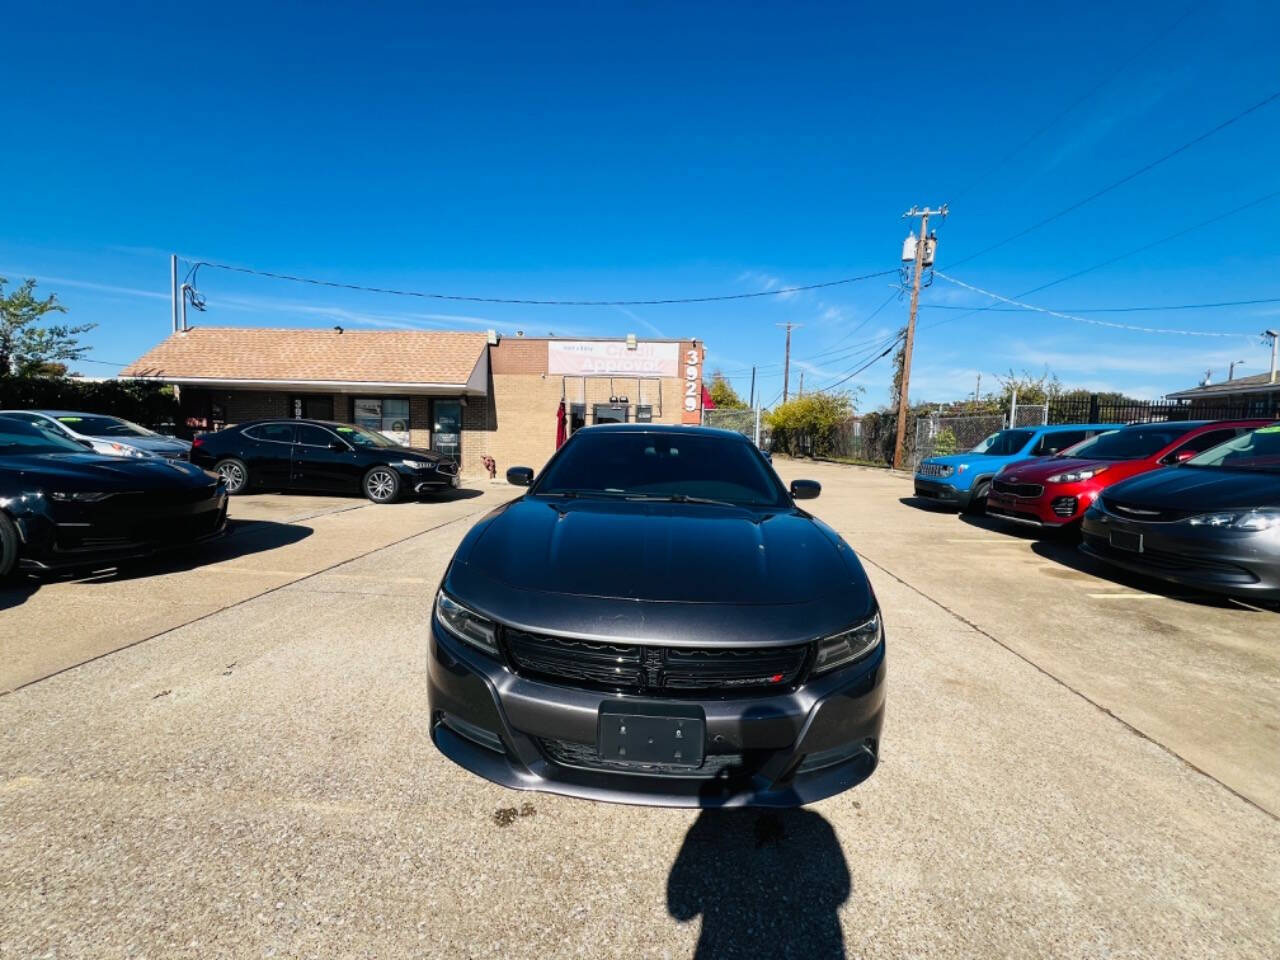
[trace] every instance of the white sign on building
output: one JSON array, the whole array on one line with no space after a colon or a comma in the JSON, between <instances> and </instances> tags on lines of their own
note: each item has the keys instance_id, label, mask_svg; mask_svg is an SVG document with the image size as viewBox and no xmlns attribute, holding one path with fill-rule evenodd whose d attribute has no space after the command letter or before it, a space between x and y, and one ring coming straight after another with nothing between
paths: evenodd
<instances>
[{"instance_id":1,"label":"white sign on building","mask_svg":"<svg viewBox=\"0 0 1280 960\"><path fill-rule=\"evenodd\" d=\"M676 377L680 376L680 361L679 344L672 342L637 342L635 349L628 349L626 341L585 341L551 340L548 344L548 373L554 375L587 376L608 375L631 376Z\"/></svg>"}]
</instances>

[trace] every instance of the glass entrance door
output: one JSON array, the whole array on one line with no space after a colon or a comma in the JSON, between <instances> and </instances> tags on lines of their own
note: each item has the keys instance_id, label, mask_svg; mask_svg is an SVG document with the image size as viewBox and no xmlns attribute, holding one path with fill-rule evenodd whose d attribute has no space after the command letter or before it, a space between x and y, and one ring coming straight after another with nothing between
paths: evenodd
<instances>
[{"instance_id":1,"label":"glass entrance door","mask_svg":"<svg viewBox=\"0 0 1280 960\"><path fill-rule=\"evenodd\" d=\"M460 401L450 400L434 400L433 405L433 427L431 436L432 450L459 461L462 423L462 407Z\"/></svg>"}]
</instances>

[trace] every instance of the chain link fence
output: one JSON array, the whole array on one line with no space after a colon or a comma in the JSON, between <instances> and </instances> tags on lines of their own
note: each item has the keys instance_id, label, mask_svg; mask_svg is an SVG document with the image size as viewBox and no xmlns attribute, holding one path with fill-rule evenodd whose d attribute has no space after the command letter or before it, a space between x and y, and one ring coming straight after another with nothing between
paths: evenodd
<instances>
[{"instance_id":1,"label":"chain link fence","mask_svg":"<svg viewBox=\"0 0 1280 960\"><path fill-rule=\"evenodd\" d=\"M986 437L1005 428L1006 418L1001 414L960 417L943 417L936 414L917 418L915 424L915 442L910 452L911 470L915 471L922 460L929 457L953 454L970 450Z\"/></svg>"},{"instance_id":2,"label":"chain link fence","mask_svg":"<svg viewBox=\"0 0 1280 960\"><path fill-rule=\"evenodd\" d=\"M1049 408L1047 404L1017 404L1013 409L1011 427L1023 427L1042 426L1048 423Z\"/></svg>"},{"instance_id":3,"label":"chain link fence","mask_svg":"<svg viewBox=\"0 0 1280 960\"><path fill-rule=\"evenodd\" d=\"M717 408L703 411L703 426L728 430L740 433L754 441L756 436L757 412L752 409L737 409ZM760 419L760 445L762 449L769 449L766 439L768 433L762 413Z\"/></svg>"}]
</instances>

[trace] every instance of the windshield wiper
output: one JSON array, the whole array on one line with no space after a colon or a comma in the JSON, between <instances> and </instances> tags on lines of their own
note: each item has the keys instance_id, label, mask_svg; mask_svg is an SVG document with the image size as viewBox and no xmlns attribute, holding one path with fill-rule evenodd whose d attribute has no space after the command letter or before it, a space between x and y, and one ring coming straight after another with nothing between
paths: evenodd
<instances>
[{"instance_id":1,"label":"windshield wiper","mask_svg":"<svg viewBox=\"0 0 1280 960\"><path fill-rule=\"evenodd\" d=\"M628 500L647 502L668 502L741 507L746 505L728 501L676 493L664 495L635 494L626 496Z\"/></svg>"}]
</instances>

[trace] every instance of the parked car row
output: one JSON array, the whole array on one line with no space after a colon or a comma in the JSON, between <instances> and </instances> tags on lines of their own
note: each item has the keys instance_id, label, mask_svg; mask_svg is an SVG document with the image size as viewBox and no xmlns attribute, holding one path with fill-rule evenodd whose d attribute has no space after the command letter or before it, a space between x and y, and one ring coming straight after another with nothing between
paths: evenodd
<instances>
[{"instance_id":1,"label":"parked car row","mask_svg":"<svg viewBox=\"0 0 1280 960\"><path fill-rule=\"evenodd\" d=\"M966 454L923 460L915 478L916 494L971 509L984 505L987 515L1032 528L1078 530L1083 551L1110 564L1180 585L1241 597L1280 599L1280 425L1268 420L1161 422L1122 426L1076 425L1000 431ZM1022 434L1031 432L1041 436L1085 434L1071 445L1053 452ZM970 473L967 487L947 481ZM948 485L954 490L949 497L937 492ZM1019 452L1011 456L1004 452L1016 446Z\"/></svg>"},{"instance_id":2,"label":"parked car row","mask_svg":"<svg viewBox=\"0 0 1280 960\"><path fill-rule=\"evenodd\" d=\"M226 528L228 496L255 489L362 494L375 503L391 503L403 495L439 492L459 485L458 463L435 452L400 446L379 433L349 424L304 420L268 420L252 422L196 437L192 443L165 436L116 417L67 411L0 411L0 578L19 567L38 570L117 562L167 548L187 546L220 535Z\"/></svg>"}]
</instances>

